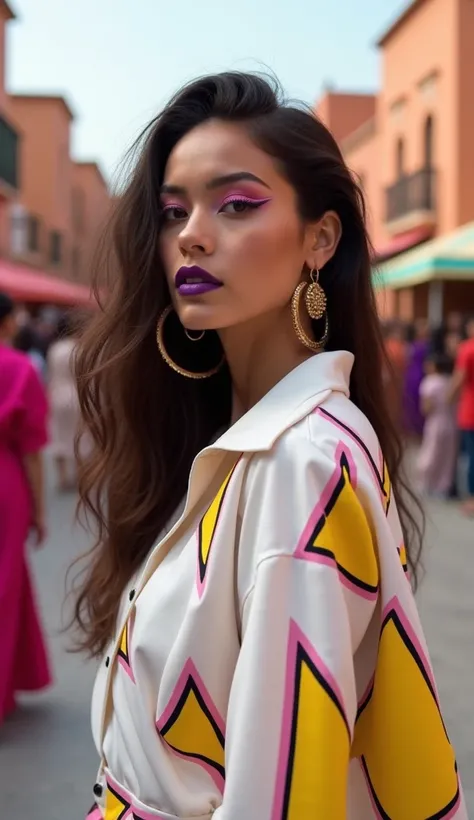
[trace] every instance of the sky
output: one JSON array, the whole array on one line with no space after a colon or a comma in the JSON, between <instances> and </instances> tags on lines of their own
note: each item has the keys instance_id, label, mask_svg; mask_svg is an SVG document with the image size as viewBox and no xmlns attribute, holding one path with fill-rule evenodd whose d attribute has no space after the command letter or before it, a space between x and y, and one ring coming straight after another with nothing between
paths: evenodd
<instances>
[{"instance_id":1,"label":"sky","mask_svg":"<svg viewBox=\"0 0 474 820\"><path fill-rule=\"evenodd\" d=\"M8 0L18 19L9 24L7 36L7 87L10 92L63 94L76 115L72 138L72 149L75 159L98 161L107 178L113 180L128 147L176 89L187 80L204 73L227 70L269 70L277 75L289 95L311 103L317 100L325 86L330 84L335 90L363 92L378 88L379 63L375 41L408 4L408 0L173 0Z\"/></svg>"}]
</instances>

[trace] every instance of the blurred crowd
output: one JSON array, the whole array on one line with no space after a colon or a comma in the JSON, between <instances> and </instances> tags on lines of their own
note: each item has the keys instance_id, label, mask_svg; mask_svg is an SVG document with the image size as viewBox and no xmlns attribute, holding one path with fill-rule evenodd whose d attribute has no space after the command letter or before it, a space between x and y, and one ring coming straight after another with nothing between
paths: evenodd
<instances>
[{"instance_id":1,"label":"blurred crowd","mask_svg":"<svg viewBox=\"0 0 474 820\"><path fill-rule=\"evenodd\" d=\"M386 390L394 421L406 442L418 444L414 479L420 492L434 497L462 499L462 510L470 515L474 514L474 316L464 316L456 311L449 314L443 324L432 328L426 320L420 319L411 324L398 321L387 322L384 327L385 344L390 367L386 374Z\"/></svg>"}]
</instances>

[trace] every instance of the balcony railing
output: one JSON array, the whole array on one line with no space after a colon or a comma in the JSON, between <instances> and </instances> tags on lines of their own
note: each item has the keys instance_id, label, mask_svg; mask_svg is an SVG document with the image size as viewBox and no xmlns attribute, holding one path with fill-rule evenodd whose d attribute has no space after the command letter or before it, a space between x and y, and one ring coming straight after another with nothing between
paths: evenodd
<instances>
[{"instance_id":1,"label":"balcony railing","mask_svg":"<svg viewBox=\"0 0 474 820\"><path fill-rule=\"evenodd\" d=\"M386 189L387 205L387 222L391 222L416 212L432 212L435 208L436 171L431 168L424 168L411 175L402 176L396 183Z\"/></svg>"},{"instance_id":2,"label":"balcony railing","mask_svg":"<svg viewBox=\"0 0 474 820\"><path fill-rule=\"evenodd\" d=\"M5 183L12 188L18 188L18 136L16 132L0 114L0 181Z\"/></svg>"}]
</instances>

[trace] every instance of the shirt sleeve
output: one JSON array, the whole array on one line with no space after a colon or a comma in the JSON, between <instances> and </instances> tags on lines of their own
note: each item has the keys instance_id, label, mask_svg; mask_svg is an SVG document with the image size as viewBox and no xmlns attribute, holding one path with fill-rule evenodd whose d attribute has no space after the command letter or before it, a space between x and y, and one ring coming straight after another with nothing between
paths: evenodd
<instances>
[{"instance_id":1,"label":"shirt sleeve","mask_svg":"<svg viewBox=\"0 0 474 820\"><path fill-rule=\"evenodd\" d=\"M378 565L369 521L356 491L356 467L346 447L335 444L332 458L306 441L290 444L277 465L262 473L260 491L257 477L243 515L240 543L244 563L250 553L254 559L254 580L242 603L242 644L230 695L226 741L226 781L223 802L214 814L215 820L240 820L244 818L316 820L342 820L347 817L346 798L351 744L357 710L354 655L372 619L378 596Z\"/></svg>"},{"instance_id":2,"label":"shirt sleeve","mask_svg":"<svg viewBox=\"0 0 474 820\"><path fill-rule=\"evenodd\" d=\"M45 392L38 375L32 364L28 362L20 398L16 423L16 431L19 450L24 455L38 451L44 447L48 440L47 429L47 418L48 406Z\"/></svg>"}]
</instances>

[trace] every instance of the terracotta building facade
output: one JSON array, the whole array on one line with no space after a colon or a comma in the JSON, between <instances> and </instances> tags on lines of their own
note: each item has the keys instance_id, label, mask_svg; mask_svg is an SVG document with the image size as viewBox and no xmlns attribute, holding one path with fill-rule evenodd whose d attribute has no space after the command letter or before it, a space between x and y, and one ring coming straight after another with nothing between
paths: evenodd
<instances>
[{"instance_id":1,"label":"terracotta building facade","mask_svg":"<svg viewBox=\"0 0 474 820\"><path fill-rule=\"evenodd\" d=\"M474 142L474 108L471 103L474 72L474 4L471 0L415 0L379 41L381 77L380 92L376 95L326 94L317 106L317 112L338 139L349 167L359 178L365 193L369 212L369 228L375 251L375 277L379 266L383 274L386 260L390 260L389 275L382 275L378 292L381 314L410 320L418 316L427 316L437 321L450 309L474 309L474 256L470 269L465 258L457 279L454 263L438 276L406 276L402 263L409 250L423 244L428 255L431 240L450 235L462 226L474 221L474 165L472 161L472 146Z\"/></svg>"},{"instance_id":2,"label":"terracotta building facade","mask_svg":"<svg viewBox=\"0 0 474 820\"><path fill-rule=\"evenodd\" d=\"M5 50L8 45L8 25L15 16L5 0L0 0L0 264L11 279L17 270L18 277L35 273L46 283L45 277L88 286L90 282L92 253L99 231L109 212L111 199L106 181L96 162L76 162L71 156L71 130L76 116L68 103L62 96L30 94L8 94L5 88Z\"/></svg>"}]
</instances>

